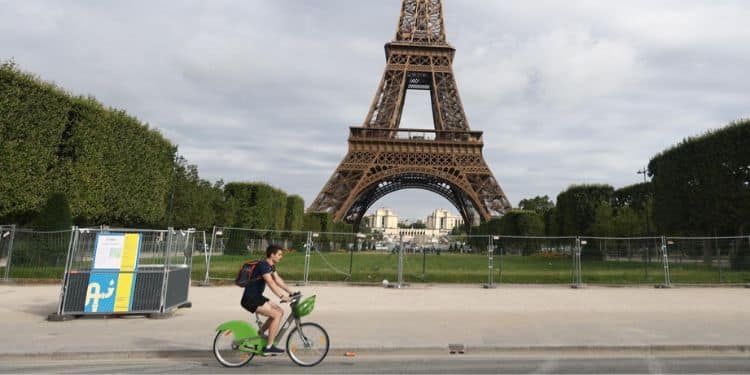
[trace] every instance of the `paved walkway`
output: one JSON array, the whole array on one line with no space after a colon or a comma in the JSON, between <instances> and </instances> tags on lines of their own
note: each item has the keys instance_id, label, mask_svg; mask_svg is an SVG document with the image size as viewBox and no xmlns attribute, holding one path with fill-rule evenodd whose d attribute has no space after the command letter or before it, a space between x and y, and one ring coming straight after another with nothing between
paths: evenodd
<instances>
[{"instance_id":1,"label":"paved walkway","mask_svg":"<svg viewBox=\"0 0 750 375\"><path fill-rule=\"evenodd\" d=\"M630 287L624 288L591 287L576 289L559 286L503 286L488 290L477 286L435 285L416 285L403 289L394 289L327 284L299 287L305 295L317 294L317 307L307 320L318 322L329 331L333 351L388 351L398 349L413 351L447 351L447 344L464 343L469 351L534 351L665 350L731 350L750 351L750 288L685 288L663 289ZM16 286L0 285L0 357L41 354L61 358L69 356L98 356L127 353L134 356L156 353L163 355L206 353L210 350L215 328L220 322L233 319L248 319L249 315L238 305L242 289L232 286L191 288L189 297L194 307L178 310L172 318L160 320L138 317L102 319L85 318L64 322L47 322L47 315L57 310L60 286Z\"/></svg>"}]
</instances>

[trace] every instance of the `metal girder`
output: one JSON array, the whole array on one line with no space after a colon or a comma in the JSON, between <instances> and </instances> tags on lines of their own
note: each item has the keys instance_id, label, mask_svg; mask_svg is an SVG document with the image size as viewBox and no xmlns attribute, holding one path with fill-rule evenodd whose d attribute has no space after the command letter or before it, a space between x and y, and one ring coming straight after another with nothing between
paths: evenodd
<instances>
[{"instance_id":1,"label":"metal girder","mask_svg":"<svg viewBox=\"0 0 750 375\"><path fill-rule=\"evenodd\" d=\"M385 45L386 67L362 127L352 127L349 139L349 151L309 208L307 212L331 212L336 220L342 220L358 225L369 207L384 196L398 190L414 188L432 191L446 198L457 208L466 223L474 223L504 214L512 206L482 156L482 132L471 131L460 98L452 67L455 49L446 42L441 0L403 0L401 12L395 39ZM430 90L434 129L399 129L407 90Z\"/></svg>"}]
</instances>

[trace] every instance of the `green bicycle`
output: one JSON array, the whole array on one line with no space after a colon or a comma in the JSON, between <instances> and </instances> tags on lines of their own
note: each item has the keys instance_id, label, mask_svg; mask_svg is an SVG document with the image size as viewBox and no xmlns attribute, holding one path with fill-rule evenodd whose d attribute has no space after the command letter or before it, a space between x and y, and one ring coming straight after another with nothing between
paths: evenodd
<instances>
[{"instance_id":1,"label":"green bicycle","mask_svg":"<svg viewBox=\"0 0 750 375\"><path fill-rule=\"evenodd\" d=\"M278 344L288 329L292 328L287 337L285 349L291 360L299 366L308 367L317 365L326 357L330 346L329 337L324 328L315 323L302 323L301 318L311 313L314 308L315 300L314 295L303 300L300 292L290 295L290 304L292 312L283 323L274 344ZM258 330L249 323L241 320L234 320L223 323L217 327L213 345L213 353L219 363L226 367L240 367L245 365L257 355L263 355L263 349L267 343L267 337L259 335ZM261 323L256 314L256 319L260 328Z\"/></svg>"}]
</instances>

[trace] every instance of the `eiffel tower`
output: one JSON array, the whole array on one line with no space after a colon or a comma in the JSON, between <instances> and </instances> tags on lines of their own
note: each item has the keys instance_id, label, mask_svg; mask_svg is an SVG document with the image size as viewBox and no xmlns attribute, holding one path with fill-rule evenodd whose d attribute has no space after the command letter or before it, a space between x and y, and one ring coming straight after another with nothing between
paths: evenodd
<instances>
[{"instance_id":1,"label":"eiffel tower","mask_svg":"<svg viewBox=\"0 0 750 375\"><path fill-rule=\"evenodd\" d=\"M328 212L334 214L334 220L352 223L357 228L369 207L387 194L404 189L424 189L441 195L456 207L468 227L504 214L512 206L482 156L482 131L471 131L460 99L452 68L455 49L446 42L443 15L442 0L403 0L395 39L385 45L386 67L368 114L361 127L350 127L348 152L309 208L307 212ZM430 90L434 130L401 128L400 123L407 90Z\"/></svg>"}]
</instances>

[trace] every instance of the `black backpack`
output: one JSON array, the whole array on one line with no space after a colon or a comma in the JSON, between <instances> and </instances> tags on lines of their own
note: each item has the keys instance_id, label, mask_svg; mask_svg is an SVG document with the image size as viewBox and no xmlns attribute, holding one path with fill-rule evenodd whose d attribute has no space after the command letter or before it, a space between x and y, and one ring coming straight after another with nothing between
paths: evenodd
<instances>
[{"instance_id":1,"label":"black backpack","mask_svg":"<svg viewBox=\"0 0 750 375\"><path fill-rule=\"evenodd\" d=\"M240 287L246 287L255 281L260 280L263 276L258 276L253 279L252 275L258 264L261 260L254 260L252 261L248 261L242 264L235 279L235 284Z\"/></svg>"}]
</instances>

